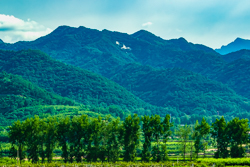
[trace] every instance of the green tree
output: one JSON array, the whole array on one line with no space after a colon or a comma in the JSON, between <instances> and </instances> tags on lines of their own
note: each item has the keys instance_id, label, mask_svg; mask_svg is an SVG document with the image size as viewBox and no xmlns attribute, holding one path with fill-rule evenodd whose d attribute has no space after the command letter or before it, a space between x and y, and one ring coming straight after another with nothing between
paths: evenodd
<instances>
[{"instance_id":1,"label":"green tree","mask_svg":"<svg viewBox=\"0 0 250 167\"><path fill-rule=\"evenodd\" d=\"M198 155L200 148L202 148L204 152L204 156L205 158L205 153L207 142L206 143L205 138L210 132L210 126L206 121L204 117L203 118L200 125L198 121L197 120L195 127L195 152L198 159Z\"/></svg>"},{"instance_id":2,"label":"green tree","mask_svg":"<svg viewBox=\"0 0 250 167\"><path fill-rule=\"evenodd\" d=\"M230 138L230 154L232 158L244 157L245 153L245 149L243 146L243 144L247 144L248 143L248 139L249 135L248 136L249 128L248 119L240 119L236 117L228 123L227 128L228 126L228 135Z\"/></svg>"},{"instance_id":3,"label":"green tree","mask_svg":"<svg viewBox=\"0 0 250 167\"><path fill-rule=\"evenodd\" d=\"M39 154L41 158L43 164L45 162L46 154L46 149L45 151L46 143L46 134L47 124L46 119L40 119L39 122L38 137L38 141L39 145L38 143Z\"/></svg>"},{"instance_id":4,"label":"green tree","mask_svg":"<svg viewBox=\"0 0 250 167\"><path fill-rule=\"evenodd\" d=\"M114 162L118 161L119 158L121 154L120 148L122 147L123 143L123 132L122 125L120 121L120 118L119 118L112 120L108 125L108 127L106 133L108 133L107 150L108 162Z\"/></svg>"},{"instance_id":5,"label":"green tree","mask_svg":"<svg viewBox=\"0 0 250 167\"><path fill-rule=\"evenodd\" d=\"M168 160L167 147L167 142L172 133L171 128L172 126L173 128L173 123L170 123L170 115L168 115L170 114L166 115L162 123L161 124L163 128L162 127L162 132L161 132L163 139L164 144L162 144L162 160L164 161Z\"/></svg>"},{"instance_id":6,"label":"green tree","mask_svg":"<svg viewBox=\"0 0 250 167\"><path fill-rule=\"evenodd\" d=\"M191 127L186 125L184 126L179 126L177 131L176 133L179 138L181 142L181 146L180 149L183 153L184 160L185 162L185 156L187 151L188 143L191 131Z\"/></svg>"},{"instance_id":7,"label":"green tree","mask_svg":"<svg viewBox=\"0 0 250 167\"><path fill-rule=\"evenodd\" d=\"M152 124L153 132L153 136L156 142L157 143L153 146L152 151L152 153L153 161L157 161L158 162L162 160L161 153L161 149L159 141L161 136L163 133L163 125L161 123L161 119L159 115L154 115L151 120Z\"/></svg>"},{"instance_id":8,"label":"green tree","mask_svg":"<svg viewBox=\"0 0 250 167\"><path fill-rule=\"evenodd\" d=\"M16 150L17 150L19 154L20 164L25 157L24 148L26 139L25 128L23 122L20 122L19 120L15 122L10 126L9 135L10 142L12 146L11 149L11 153L13 157L17 157ZM15 147L16 145L17 149L15 149Z\"/></svg>"},{"instance_id":9,"label":"green tree","mask_svg":"<svg viewBox=\"0 0 250 167\"><path fill-rule=\"evenodd\" d=\"M40 142L39 144L40 135L39 137L40 127L40 120L38 116L33 117L35 118L29 118L24 121L25 133L26 137L25 144L27 146L28 158L28 159L32 161L32 163L37 163L39 160L39 150Z\"/></svg>"},{"instance_id":10,"label":"green tree","mask_svg":"<svg viewBox=\"0 0 250 167\"><path fill-rule=\"evenodd\" d=\"M73 117L71 125L70 134L70 142L72 146L73 144L73 153L75 158L77 162L81 162L81 158L84 154L84 146L82 142L82 141L84 137L87 132L89 121L89 119L87 115L83 115L80 117Z\"/></svg>"},{"instance_id":11,"label":"green tree","mask_svg":"<svg viewBox=\"0 0 250 167\"><path fill-rule=\"evenodd\" d=\"M151 158L151 143L153 132L152 120L152 116L150 117L146 115L145 114L143 118L142 116L143 127L142 125L142 130L144 135L144 139L142 155L142 161L149 162Z\"/></svg>"},{"instance_id":12,"label":"green tree","mask_svg":"<svg viewBox=\"0 0 250 167\"><path fill-rule=\"evenodd\" d=\"M47 161L50 163L52 161L53 155L53 151L55 148L57 141L57 122L56 118L53 118L51 117L47 119L46 129L44 135L45 135L45 139L46 153Z\"/></svg>"},{"instance_id":13,"label":"green tree","mask_svg":"<svg viewBox=\"0 0 250 167\"><path fill-rule=\"evenodd\" d=\"M89 138L88 149L87 147L88 152L87 159L88 162L96 162L97 160L100 156L100 152L101 136L102 138L101 133L102 127L106 125L103 122L101 117L100 116L97 118L92 118L92 119L89 126L88 131L88 133L92 136Z\"/></svg>"},{"instance_id":14,"label":"green tree","mask_svg":"<svg viewBox=\"0 0 250 167\"><path fill-rule=\"evenodd\" d=\"M137 114L132 115L134 116L128 115L130 116L126 117L124 123L123 121L124 135L124 147L125 151L124 156L124 161L128 161L127 162L131 161L135 161L136 155L136 150L138 146L139 142L139 133L140 127L139 122L140 124L140 119Z\"/></svg>"},{"instance_id":15,"label":"green tree","mask_svg":"<svg viewBox=\"0 0 250 167\"><path fill-rule=\"evenodd\" d=\"M225 158L229 156L229 151L227 149L228 146L230 141L229 139L228 132L227 124L224 117L219 118L221 119L216 119L216 120L212 125L212 129L211 133L216 143L217 151L215 153L214 157L217 158Z\"/></svg>"},{"instance_id":16,"label":"green tree","mask_svg":"<svg viewBox=\"0 0 250 167\"><path fill-rule=\"evenodd\" d=\"M59 123L57 125L57 139L59 143L59 146L62 147L62 158L63 158L65 163L68 162L69 158L69 146L70 130L70 121L69 117L65 117L65 118L60 119Z\"/></svg>"}]
</instances>

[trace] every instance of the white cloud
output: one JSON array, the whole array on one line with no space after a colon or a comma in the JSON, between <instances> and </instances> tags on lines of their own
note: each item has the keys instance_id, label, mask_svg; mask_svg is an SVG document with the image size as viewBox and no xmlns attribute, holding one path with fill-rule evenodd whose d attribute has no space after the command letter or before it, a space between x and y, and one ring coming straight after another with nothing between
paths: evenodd
<instances>
[{"instance_id":1,"label":"white cloud","mask_svg":"<svg viewBox=\"0 0 250 167\"><path fill-rule=\"evenodd\" d=\"M151 22L145 22L147 23L143 23L142 26L145 27L151 26L153 23Z\"/></svg>"},{"instance_id":2,"label":"white cloud","mask_svg":"<svg viewBox=\"0 0 250 167\"><path fill-rule=\"evenodd\" d=\"M52 31L52 30L41 25L36 22L29 19L27 19L27 21L17 18L13 16L8 15L0 14L0 39L1 39L5 42L9 43L13 43L21 40L22 41L27 41L34 40L42 36L46 35Z\"/></svg>"}]
</instances>

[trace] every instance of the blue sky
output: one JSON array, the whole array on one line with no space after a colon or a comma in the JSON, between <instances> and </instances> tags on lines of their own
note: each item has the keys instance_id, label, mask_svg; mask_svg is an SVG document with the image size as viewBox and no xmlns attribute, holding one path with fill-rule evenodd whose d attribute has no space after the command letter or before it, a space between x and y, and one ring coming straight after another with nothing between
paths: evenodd
<instances>
[{"instance_id":1,"label":"blue sky","mask_svg":"<svg viewBox=\"0 0 250 167\"><path fill-rule=\"evenodd\" d=\"M193 43L203 44L213 48L218 48L229 43L238 37L246 39L250 39L250 1L248 0L208 0L206 1L198 0L110 0L0 0L0 39L6 42L12 43L21 40L33 40L41 36L48 34L60 25L68 25L73 27L84 26L89 28L101 30L106 29L113 31L125 32L131 34L141 29L147 30L165 39L170 39L182 37Z\"/></svg>"}]
</instances>

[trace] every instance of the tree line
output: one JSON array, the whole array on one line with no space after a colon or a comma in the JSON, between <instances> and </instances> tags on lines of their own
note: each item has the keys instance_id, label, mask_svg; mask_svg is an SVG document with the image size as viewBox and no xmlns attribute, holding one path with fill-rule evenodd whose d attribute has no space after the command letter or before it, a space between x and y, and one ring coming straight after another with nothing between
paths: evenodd
<instances>
[{"instance_id":1,"label":"tree line","mask_svg":"<svg viewBox=\"0 0 250 167\"><path fill-rule=\"evenodd\" d=\"M146 162L153 161L159 162L168 160L167 143L168 139L172 136L172 129L173 123L170 123L170 115L166 115L164 119L158 115L140 117L135 114L126 117L124 121L120 121L120 117L115 119L108 116L104 118L100 117L96 118L91 118L86 115L78 116L71 118L67 117L59 119L55 117L41 119L37 116L29 118L22 122L18 120L10 126L9 135L9 139L12 146L10 152L10 156L14 158L18 156L22 162L26 157L34 163L38 162L40 157L42 162L46 160L51 163L54 153L55 148L60 148L62 152L61 156L65 162L80 162L84 159L89 162L103 161L116 162L121 158L125 161L135 161L136 157L140 156L142 161ZM246 152L243 145L249 142L248 136L249 128L248 119L243 119L235 118L228 122L225 121L224 117L222 117L210 125L203 119L199 124L198 120L193 128L187 125L178 127L175 134L181 142L182 152L184 156L184 161L187 150L187 142L194 141L191 145L191 151L194 146L194 153L191 152L191 156L197 157L201 150L205 151L208 143L207 136L211 136L214 140L214 146L218 149L214 155L216 158L235 157L243 157ZM143 146L141 153L137 150L141 142Z\"/></svg>"}]
</instances>

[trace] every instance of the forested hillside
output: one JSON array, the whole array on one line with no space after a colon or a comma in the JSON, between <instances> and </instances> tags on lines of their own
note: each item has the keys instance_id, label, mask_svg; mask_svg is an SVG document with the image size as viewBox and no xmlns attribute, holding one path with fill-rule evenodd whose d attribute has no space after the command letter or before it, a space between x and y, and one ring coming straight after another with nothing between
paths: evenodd
<instances>
[{"instance_id":1,"label":"forested hillside","mask_svg":"<svg viewBox=\"0 0 250 167\"><path fill-rule=\"evenodd\" d=\"M222 114L226 114L227 112L238 111L246 111L246 102L249 100L238 95L231 89L219 82L208 79L208 78L192 72L177 68L161 70L156 70L148 66L144 66L136 64L128 64L121 69L118 73L111 78L113 80L126 88L132 92L143 100L154 105L165 107L170 106L176 108L181 111L189 115L194 114L200 114L208 116L218 114L218 110Z\"/></svg>"},{"instance_id":2,"label":"forested hillside","mask_svg":"<svg viewBox=\"0 0 250 167\"><path fill-rule=\"evenodd\" d=\"M99 106L104 108L111 105L117 105L124 109L137 112L137 113L142 114L146 113L151 114L151 113L166 114L166 112L172 112L170 108L169 110L163 108L155 107L143 101L116 83L105 78L101 76L82 69L65 64L54 60L47 55L39 51L29 50L23 50L21 51L0 51L0 70L10 73L19 75L28 80L47 90L48 91L53 92L62 96L70 98L80 103L87 105ZM174 115L178 115L178 113L173 113Z\"/></svg>"},{"instance_id":3,"label":"forested hillside","mask_svg":"<svg viewBox=\"0 0 250 167\"><path fill-rule=\"evenodd\" d=\"M225 61L229 63L234 61L240 59L250 60L250 50L243 49L243 50L238 51L229 53L225 55L222 55L222 57Z\"/></svg>"},{"instance_id":4,"label":"forested hillside","mask_svg":"<svg viewBox=\"0 0 250 167\"><path fill-rule=\"evenodd\" d=\"M217 78L215 78L216 80L221 81L221 82L226 84L233 89L239 94L248 98L250 98L250 86L249 88L250 80L250 72L249 74L250 68L250 60L240 59L237 60L230 63L222 69L220 73L217 74Z\"/></svg>"},{"instance_id":5,"label":"forested hillside","mask_svg":"<svg viewBox=\"0 0 250 167\"><path fill-rule=\"evenodd\" d=\"M8 74L5 72L1 72L0 75L0 124L3 125L7 125L9 120L14 120L22 118L26 116L25 118L34 115L31 113L36 113L36 111L34 111L26 113L20 112L15 112L18 110L22 108L33 107L38 109L39 104L40 105L67 105L71 106L76 105L74 101L70 99L51 93L25 80L21 77L16 75Z\"/></svg>"}]
</instances>

